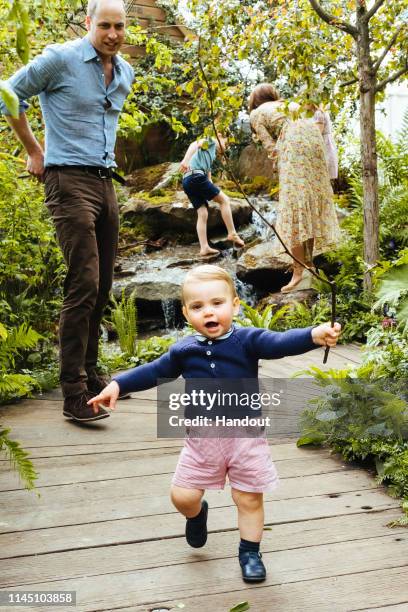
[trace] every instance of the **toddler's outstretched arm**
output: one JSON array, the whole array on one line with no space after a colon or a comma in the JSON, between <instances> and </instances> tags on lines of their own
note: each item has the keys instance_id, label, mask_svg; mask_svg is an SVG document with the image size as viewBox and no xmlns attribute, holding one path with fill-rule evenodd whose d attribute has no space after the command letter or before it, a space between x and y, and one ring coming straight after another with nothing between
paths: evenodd
<instances>
[{"instance_id":1,"label":"toddler's outstretched arm","mask_svg":"<svg viewBox=\"0 0 408 612\"><path fill-rule=\"evenodd\" d=\"M341 330L341 325L336 322L332 328L329 323L325 323L318 326L312 329L312 338L314 343L323 346L327 346L332 347L336 346Z\"/></svg>"},{"instance_id":2,"label":"toddler's outstretched arm","mask_svg":"<svg viewBox=\"0 0 408 612\"><path fill-rule=\"evenodd\" d=\"M105 407L109 407L110 410L114 410L116 406L116 402L119 396L120 391L118 383L116 381L112 381L97 395L89 400L87 404L92 406L95 413L98 413L98 403Z\"/></svg>"}]
</instances>

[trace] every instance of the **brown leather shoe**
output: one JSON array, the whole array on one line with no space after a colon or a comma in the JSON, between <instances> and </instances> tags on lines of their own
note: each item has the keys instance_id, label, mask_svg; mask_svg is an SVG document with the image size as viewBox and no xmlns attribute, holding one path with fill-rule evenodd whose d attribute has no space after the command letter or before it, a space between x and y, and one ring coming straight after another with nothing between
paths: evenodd
<instances>
[{"instance_id":1,"label":"brown leather shoe","mask_svg":"<svg viewBox=\"0 0 408 612\"><path fill-rule=\"evenodd\" d=\"M95 395L88 391L87 391L77 395L66 397L64 401L63 411L63 415L68 418L77 422L91 422L109 417L109 413L100 405L98 407L98 413L95 413L91 405L87 405L87 401Z\"/></svg>"},{"instance_id":2,"label":"brown leather shoe","mask_svg":"<svg viewBox=\"0 0 408 612\"><path fill-rule=\"evenodd\" d=\"M87 383L88 389L91 394L93 394L92 397L99 394L111 381L110 377L99 375L94 374L90 376L89 375ZM130 398L130 393L119 395L119 399L126 399Z\"/></svg>"},{"instance_id":3,"label":"brown leather shoe","mask_svg":"<svg viewBox=\"0 0 408 612\"><path fill-rule=\"evenodd\" d=\"M108 376L104 376L93 373L94 374L88 375L87 385L89 392L93 394L93 396L97 395L112 381Z\"/></svg>"}]
</instances>

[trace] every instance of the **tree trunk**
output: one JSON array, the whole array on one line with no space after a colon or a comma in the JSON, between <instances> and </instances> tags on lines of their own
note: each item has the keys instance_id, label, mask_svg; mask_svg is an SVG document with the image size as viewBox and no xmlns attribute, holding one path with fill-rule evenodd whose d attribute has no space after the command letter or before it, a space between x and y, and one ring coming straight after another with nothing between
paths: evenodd
<instances>
[{"instance_id":1,"label":"tree trunk","mask_svg":"<svg viewBox=\"0 0 408 612\"><path fill-rule=\"evenodd\" d=\"M361 92L360 97L360 118L361 140L361 151L363 182L364 222L364 260L368 268L376 264L379 256L379 211L378 188L377 160L375 130L375 92L372 90L367 92ZM364 276L364 288L368 291L372 290L372 285L370 269L368 269Z\"/></svg>"},{"instance_id":2,"label":"tree trunk","mask_svg":"<svg viewBox=\"0 0 408 612\"><path fill-rule=\"evenodd\" d=\"M375 128L375 97L376 77L373 72L370 54L369 29L368 24L360 21L359 26L358 54L359 58L360 108L360 131L364 211L364 260L368 268L364 276L364 289L370 292L372 288L372 282L370 267L376 264L379 256L379 212L377 158Z\"/></svg>"}]
</instances>

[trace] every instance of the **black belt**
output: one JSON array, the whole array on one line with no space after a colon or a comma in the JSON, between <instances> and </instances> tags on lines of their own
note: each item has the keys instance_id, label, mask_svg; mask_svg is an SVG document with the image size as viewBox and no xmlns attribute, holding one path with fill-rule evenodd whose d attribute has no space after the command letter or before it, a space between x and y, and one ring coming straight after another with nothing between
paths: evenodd
<instances>
[{"instance_id":1,"label":"black belt","mask_svg":"<svg viewBox=\"0 0 408 612\"><path fill-rule=\"evenodd\" d=\"M108 168L106 167L88 166L82 165L53 165L48 167L51 169L58 169L59 171L63 171L67 169L82 171L88 174L94 175L102 179L113 179L123 185L126 185L126 180L120 175L111 167Z\"/></svg>"}]
</instances>

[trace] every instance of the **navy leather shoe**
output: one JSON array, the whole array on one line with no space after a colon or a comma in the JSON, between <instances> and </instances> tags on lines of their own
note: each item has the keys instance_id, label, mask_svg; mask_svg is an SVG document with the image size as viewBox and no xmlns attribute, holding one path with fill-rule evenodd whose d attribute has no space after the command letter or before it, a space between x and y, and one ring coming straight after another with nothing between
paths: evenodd
<instances>
[{"instance_id":1,"label":"navy leather shoe","mask_svg":"<svg viewBox=\"0 0 408 612\"><path fill-rule=\"evenodd\" d=\"M208 508L208 504L204 499L202 502L202 508L200 514L192 519L186 519L186 529L185 531L186 539L189 545L194 548L199 548L203 547L206 543L207 539L207 524Z\"/></svg>"},{"instance_id":2,"label":"navy leather shoe","mask_svg":"<svg viewBox=\"0 0 408 612\"><path fill-rule=\"evenodd\" d=\"M241 567L243 580L246 582L263 582L266 578L266 570L263 562L261 553L253 551L249 551L240 554L239 559Z\"/></svg>"}]
</instances>

